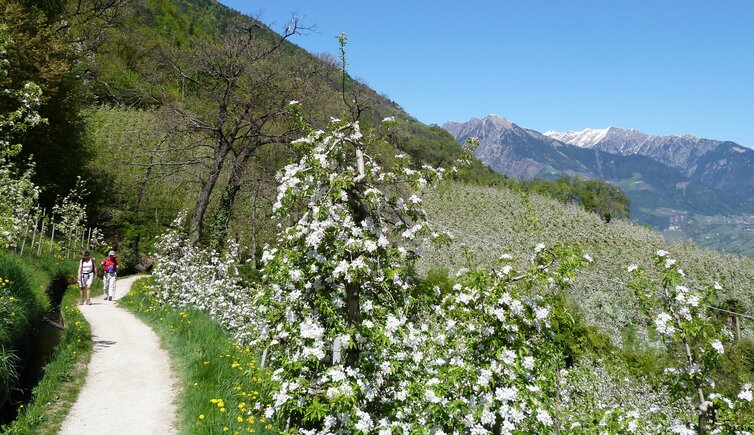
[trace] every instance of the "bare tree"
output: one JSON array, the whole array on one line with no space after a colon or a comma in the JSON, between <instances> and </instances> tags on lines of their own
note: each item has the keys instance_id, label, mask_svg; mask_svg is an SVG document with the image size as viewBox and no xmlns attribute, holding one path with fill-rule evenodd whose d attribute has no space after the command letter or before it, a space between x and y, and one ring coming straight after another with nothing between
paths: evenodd
<instances>
[{"instance_id":1,"label":"bare tree","mask_svg":"<svg viewBox=\"0 0 754 435\"><path fill-rule=\"evenodd\" d=\"M279 143L285 135L285 128L281 129L281 120L287 116L286 101L281 101L279 91L281 80L275 54L283 47L286 40L302 30L297 19L293 19L281 35L274 34L253 19L232 23L220 42L204 42L188 54L173 48L165 53L170 67L178 81L178 91L171 96L164 95L159 98L172 108L190 131L202 134L207 140L205 145L211 152L210 163L202 177L201 188L189 224L190 239L197 244L202 233L205 217L216 184L231 155L232 160L228 185L225 190L223 208L230 210L240 187L240 180L248 161L261 146L272 143Z\"/></svg>"}]
</instances>

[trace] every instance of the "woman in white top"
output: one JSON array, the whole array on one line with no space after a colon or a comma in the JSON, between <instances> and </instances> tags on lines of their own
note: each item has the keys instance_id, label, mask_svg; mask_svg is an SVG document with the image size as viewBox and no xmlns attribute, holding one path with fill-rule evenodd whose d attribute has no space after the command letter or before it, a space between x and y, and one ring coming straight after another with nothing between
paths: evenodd
<instances>
[{"instance_id":1,"label":"woman in white top","mask_svg":"<svg viewBox=\"0 0 754 435\"><path fill-rule=\"evenodd\" d=\"M96 273L95 259L91 257L89 251L83 251L79 265L78 274L78 278L80 289L80 298L79 305L84 304L84 288L86 288L86 304L91 305L90 297L91 295L91 286Z\"/></svg>"}]
</instances>

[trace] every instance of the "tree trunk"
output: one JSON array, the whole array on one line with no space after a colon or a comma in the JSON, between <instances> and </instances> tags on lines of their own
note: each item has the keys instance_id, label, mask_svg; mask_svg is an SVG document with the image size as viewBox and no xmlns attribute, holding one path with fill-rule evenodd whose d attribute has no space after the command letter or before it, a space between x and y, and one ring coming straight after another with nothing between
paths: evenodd
<instances>
[{"instance_id":1,"label":"tree trunk","mask_svg":"<svg viewBox=\"0 0 754 435\"><path fill-rule=\"evenodd\" d=\"M356 184L348 192L348 202L355 223L361 223L369 216L369 212L362 199L363 182L363 165L361 162L358 166L361 171ZM346 300L347 318L349 327L354 328L361 323L360 302L360 290L361 284L356 282L346 284ZM346 360L347 366L353 366L358 362L359 352L357 346L348 350Z\"/></svg>"},{"instance_id":2,"label":"tree trunk","mask_svg":"<svg viewBox=\"0 0 754 435\"><path fill-rule=\"evenodd\" d=\"M215 149L213 164L208 174L196 203L190 222L189 229L189 234L190 240L193 245L198 245L201 234L204 217L210 201L211 195L217 180L222 170L225 159L230 150L230 147L220 146L216 146Z\"/></svg>"},{"instance_id":3,"label":"tree trunk","mask_svg":"<svg viewBox=\"0 0 754 435\"><path fill-rule=\"evenodd\" d=\"M134 211L139 211L142 202L146 192L148 182L149 182L154 165L154 162L156 154L160 149L164 141L164 139L158 142L158 143L152 151L149 156L149 163L145 172L142 182L139 187L138 195L133 208Z\"/></svg>"},{"instance_id":4,"label":"tree trunk","mask_svg":"<svg viewBox=\"0 0 754 435\"><path fill-rule=\"evenodd\" d=\"M226 246L229 225L232 215L233 207L242 184L242 179L249 159L257 147L255 146L246 146L234 157L233 164L225 190L221 199L218 212L215 219L212 237L212 245L213 249L220 250Z\"/></svg>"}]
</instances>

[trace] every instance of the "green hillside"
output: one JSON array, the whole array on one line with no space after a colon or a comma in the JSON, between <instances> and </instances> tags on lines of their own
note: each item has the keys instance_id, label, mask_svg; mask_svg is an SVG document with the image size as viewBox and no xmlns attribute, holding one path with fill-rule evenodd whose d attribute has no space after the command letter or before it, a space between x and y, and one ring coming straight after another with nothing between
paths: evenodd
<instances>
[{"instance_id":1,"label":"green hillside","mask_svg":"<svg viewBox=\"0 0 754 435\"><path fill-rule=\"evenodd\" d=\"M187 115L230 132L233 120L250 124L235 137L246 135L247 139L234 139L227 163L222 165L208 202L200 237L206 242L220 237L218 229L241 240L246 256L258 255L261 244L269 241L268 216L275 194L274 174L293 154L287 143L303 134L286 113L288 100L299 101L304 121L314 128L324 128L332 117L351 119L357 116L364 131L384 136L381 119L392 116L398 125L389 133L389 147L369 150L373 157L388 163L398 151L408 153L417 164L447 165L463 151L452 136L439 127L423 125L395 103L348 76L343 76L338 59L313 55L284 39L278 50L272 50L282 37L261 23L213 1L138 0L126 12L119 27L112 29L91 62L91 71L97 78L89 85L98 103L85 110L86 147L95 158L87 166L94 180L113 180L107 197L99 196L99 218L120 248L148 252L155 235L183 210L196 210L196 199L206 182L213 159L212 144L216 137L186 120ZM219 123L221 94L216 91L224 83L215 77L212 68L231 70L239 49L237 40L247 36L237 28L250 28L247 65L236 81L228 112ZM462 176L468 182L487 185L507 183L506 179L475 160ZM255 148L245 160L234 156L251 147ZM239 162L239 179L233 179L233 161ZM257 149L253 141L275 136ZM260 120L269 115L273 120L264 124ZM243 115L244 107L250 108L250 116ZM334 38L333 51L339 48Z\"/></svg>"}]
</instances>

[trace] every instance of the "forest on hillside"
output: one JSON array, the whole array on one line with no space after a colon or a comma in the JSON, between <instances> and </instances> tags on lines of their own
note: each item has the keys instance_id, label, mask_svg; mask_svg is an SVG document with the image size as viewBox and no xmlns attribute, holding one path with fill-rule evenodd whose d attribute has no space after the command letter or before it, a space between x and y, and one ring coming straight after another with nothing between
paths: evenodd
<instances>
[{"instance_id":1,"label":"forest on hillside","mask_svg":"<svg viewBox=\"0 0 754 435\"><path fill-rule=\"evenodd\" d=\"M751 309L754 262L665 242L655 232L628 222L629 201L619 188L598 180L568 179L522 183L496 174L473 157L474 140L462 146L440 127L421 124L398 105L348 75L348 35L333 40L339 56L307 53L289 40L308 31L309 24L294 18L278 31L211 0L0 0L0 152L0 225L5 250L22 253L32 232L55 225L58 240L37 239L37 251L70 256L89 239L99 248L118 250L125 271L152 271L155 283L146 289L148 302L186 317L196 309L220 325L237 346L255 354L253 376L265 378L254 396L238 387L213 403L233 403L226 415L183 422L182 431L250 430L263 417L273 431L288 433L739 433L753 430L754 341L743 319ZM10 296L0 285L0 313Z\"/></svg>"}]
</instances>

